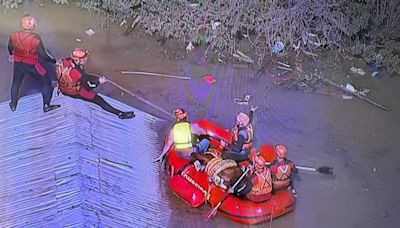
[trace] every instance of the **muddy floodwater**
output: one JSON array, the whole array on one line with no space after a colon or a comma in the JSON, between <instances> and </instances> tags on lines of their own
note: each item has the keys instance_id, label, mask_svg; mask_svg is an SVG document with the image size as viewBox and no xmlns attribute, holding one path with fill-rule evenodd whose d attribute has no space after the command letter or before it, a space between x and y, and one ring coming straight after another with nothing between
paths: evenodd
<instances>
[{"instance_id":1,"label":"muddy floodwater","mask_svg":"<svg viewBox=\"0 0 400 228\"><path fill-rule=\"evenodd\" d=\"M175 58L174 55L184 55L184 45L171 41L164 47L159 45L154 37L135 38L135 30L130 37L122 36L119 23L111 24L110 29L103 26L108 22L102 17L71 6L60 6L46 3L42 7L33 2L23 5L19 10L2 10L0 14L0 66L2 70L0 88L0 100L4 105L9 101L12 76L12 66L8 61L7 43L11 32L19 27L18 21L25 11L37 17L39 22L37 29L45 45L56 58L66 57L74 47L86 47L91 53L87 68L89 72L100 73L170 113L176 107L183 107L188 111L190 119L206 118L212 120L226 128L230 128L235 122L235 115L241 111L248 112L252 104L260 107L254 114L255 148L265 143L286 145L288 149L288 158L297 164L308 166L331 166L336 170L333 176L303 170L293 179L298 195L295 211L269 222L263 223L253 227L313 227L317 228L358 227L398 227L400 222L400 197L399 193L400 157L398 150L400 146L400 79L387 77L377 80L367 75L352 81L359 87L371 89L369 97L391 108L389 113L354 97L348 100L316 93L307 93L274 86L268 73L258 73L250 67L236 67L229 64L213 63L205 64L198 61L195 53L184 58ZM167 186L168 177L163 173L163 166L152 162L161 151L165 134L173 122L164 114L135 98L108 84L103 84L98 92L150 114L160 119L152 128L158 139L153 149L142 148L126 158L128 162L145 167L146 172L140 174L140 178L124 175L123 178L133 178L129 188L137 186L137 194L142 202L138 205L145 220L141 225L151 227L243 227L218 215L211 221L205 221L204 216L210 209L209 205L195 209L191 208L173 194ZM187 76L193 79L187 80L128 75L121 75L120 70L144 71ZM23 85L24 95L38 93L37 82L28 78ZM234 102L234 98L242 98L247 94L251 95L248 105L240 105ZM330 68L324 75L329 78L339 77L339 69ZM217 81L213 84L208 84L201 78L206 75L212 75ZM355 60L344 63L343 69L359 62ZM89 36L85 32L90 27L96 34ZM141 164L137 164L137 157L143 158ZM2 216L0 224L9 218ZM1 116L2 119L13 119L8 116ZM6 198L0 194L0 203ZM1 175L6 175L7 171L1 170Z\"/></svg>"}]
</instances>

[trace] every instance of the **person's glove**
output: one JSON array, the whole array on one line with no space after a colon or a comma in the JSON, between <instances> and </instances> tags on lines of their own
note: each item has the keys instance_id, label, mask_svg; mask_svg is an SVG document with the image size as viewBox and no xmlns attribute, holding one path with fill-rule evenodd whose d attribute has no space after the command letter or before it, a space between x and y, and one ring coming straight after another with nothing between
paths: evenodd
<instances>
[{"instance_id":1,"label":"person's glove","mask_svg":"<svg viewBox=\"0 0 400 228\"><path fill-rule=\"evenodd\" d=\"M99 79L99 83L102 84L106 82L108 80L103 76L102 75Z\"/></svg>"},{"instance_id":2,"label":"person's glove","mask_svg":"<svg viewBox=\"0 0 400 228\"><path fill-rule=\"evenodd\" d=\"M251 171L255 170L254 169L254 165L250 164L249 164L247 168Z\"/></svg>"},{"instance_id":3,"label":"person's glove","mask_svg":"<svg viewBox=\"0 0 400 228\"><path fill-rule=\"evenodd\" d=\"M8 59L9 61L9 62L13 63L14 61L14 55L9 55Z\"/></svg>"},{"instance_id":4,"label":"person's glove","mask_svg":"<svg viewBox=\"0 0 400 228\"><path fill-rule=\"evenodd\" d=\"M201 171L202 166L200 162L201 161L196 160L194 163L194 166L197 172Z\"/></svg>"},{"instance_id":5,"label":"person's glove","mask_svg":"<svg viewBox=\"0 0 400 228\"><path fill-rule=\"evenodd\" d=\"M255 112L258 108L258 106L252 106L250 110L250 111Z\"/></svg>"}]
</instances>

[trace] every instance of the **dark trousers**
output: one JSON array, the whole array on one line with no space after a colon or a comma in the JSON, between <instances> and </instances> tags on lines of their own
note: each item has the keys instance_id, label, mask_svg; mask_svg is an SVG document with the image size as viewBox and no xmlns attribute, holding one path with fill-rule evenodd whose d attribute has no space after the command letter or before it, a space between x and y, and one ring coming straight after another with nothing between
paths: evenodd
<instances>
[{"instance_id":1,"label":"dark trousers","mask_svg":"<svg viewBox=\"0 0 400 228\"><path fill-rule=\"evenodd\" d=\"M249 152L245 150L243 150L239 152L233 151L234 150L229 150L229 151L222 153L222 158L225 159L229 159L233 160L237 162L242 162L248 160L248 156Z\"/></svg>"},{"instance_id":2,"label":"dark trousers","mask_svg":"<svg viewBox=\"0 0 400 228\"><path fill-rule=\"evenodd\" d=\"M93 103L98 105L103 109L106 111L107 111L116 115L117 115L122 112L121 111L113 107L109 104L100 96L96 94L96 95L93 99L89 99L82 96L78 94L79 95L72 95L64 94L66 95L73 98L79 99Z\"/></svg>"},{"instance_id":3,"label":"dark trousers","mask_svg":"<svg viewBox=\"0 0 400 228\"><path fill-rule=\"evenodd\" d=\"M16 62L15 64L14 62L14 67L13 80L11 90L11 101L13 105L16 105L18 102L20 90L25 75L28 75L35 78L35 79L39 81L42 86L41 91L43 99L43 103L47 105L49 105L52 97L53 89L50 77L46 74L45 76L40 75L37 71L33 65L22 63Z\"/></svg>"}]
</instances>

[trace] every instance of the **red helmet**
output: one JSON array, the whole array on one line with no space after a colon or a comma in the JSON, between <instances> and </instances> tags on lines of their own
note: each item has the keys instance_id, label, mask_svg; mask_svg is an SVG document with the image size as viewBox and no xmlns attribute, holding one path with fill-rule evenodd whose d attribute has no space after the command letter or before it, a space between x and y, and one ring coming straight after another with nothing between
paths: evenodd
<instances>
[{"instance_id":1,"label":"red helmet","mask_svg":"<svg viewBox=\"0 0 400 228\"><path fill-rule=\"evenodd\" d=\"M21 27L25 30L32 31L34 30L37 23L37 21L34 17L30 16L24 16L21 20Z\"/></svg>"},{"instance_id":2,"label":"red helmet","mask_svg":"<svg viewBox=\"0 0 400 228\"><path fill-rule=\"evenodd\" d=\"M89 52L82 48L76 48L72 51L71 56L71 57L75 62L79 64L83 64L87 62L86 61L88 57Z\"/></svg>"},{"instance_id":3,"label":"red helmet","mask_svg":"<svg viewBox=\"0 0 400 228\"><path fill-rule=\"evenodd\" d=\"M182 120L186 118L187 118L187 113L184 109L180 108L178 108L173 111L175 112L173 112L177 120Z\"/></svg>"},{"instance_id":4,"label":"red helmet","mask_svg":"<svg viewBox=\"0 0 400 228\"><path fill-rule=\"evenodd\" d=\"M276 155L280 158L285 158L287 153L287 148L283 145L279 144L275 146L275 151Z\"/></svg>"},{"instance_id":5,"label":"red helmet","mask_svg":"<svg viewBox=\"0 0 400 228\"><path fill-rule=\"evenodd\" d=\"M237 116L237 120L238 124L240 124L244 126L247 126L250 122L250 120L247 114L240 112Z\"/></svg>"}]
</instances>

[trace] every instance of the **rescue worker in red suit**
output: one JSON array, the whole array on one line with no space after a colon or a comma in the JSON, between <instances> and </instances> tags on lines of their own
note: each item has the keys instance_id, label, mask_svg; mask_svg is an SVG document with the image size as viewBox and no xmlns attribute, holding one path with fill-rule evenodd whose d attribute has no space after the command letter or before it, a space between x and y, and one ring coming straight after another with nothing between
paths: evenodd
<instances>
[{"instance_id":1,"label":"rescue worker in red suit","mask_svg":"<svg viewBox=\"0 0 400 228\"><path fill-rule=\"evenodd\" d=\"M46 52L42 41L39 35L33 32L37 23L36 19L31 16L26 16L22 18L21 23L22 31L17 31L12 33L8 43L9 61L14 63L14 67L13 80L11 90L11 100L9 104L11 110L14 111L16 110L19 97L20 88L24 78L28 74L40 81L41 85L43 86L41 90L43 99L43 111L46 112L53 110L60 107L60 105L50 105L53 91L51 80L46 70L39 61L39 58L51 63L56 63L56 60Z\"/></svg>"},{"instance_id":2,"label":"rescue worker in red suit","mask_svg":"<svg viewBox=\"0 0 400 228\"><path fill-rule=\"evenodd\" d=\"M154 160L155 162L162 161L172 146L174 145L176 151L181 158L189 159L191 153L203 153L208 150L210 143L209 139L202 139L199 143L197 140L197 136L204 135L208 134L205 130L196 124L190 123L188 120L188 115L186 111L182 108L178 108L174 110L174 114L176 118L176 122L173 126L169 133L164 147L161 154L158 158Z\"/></svg>"},{"instance_id":3,"label":"rescue worker in red suit","mask_svg":"<svg viewBox=\"0 0 400 228\"><path fill-rule=\"evenodd\" d=\"M294 188L292 178L292 173L298 173L298 171L294 163L286 158L287 152L287 148L283 145L279 144L277 145L276 145L274 149L276 154L276 158L270 165L270 169L272 174L273 182L273 191L275 192L288 189L289 188L297 198L297 193Z\"/></svg>"},{"instance_id":4,"label":"rescue worker in red suit","mask_svg":"<svg viewBox=\"0 0 400 228\"><path fill-rule=\"evenodd\" d=\"M237 116L237 124L233 128L231 132L233 141L229 151L222 154L222 159L231 159L237 162L241 162L247 160L252 146L254 134L253 130L252 121L254 112L258 107L252 106L249 115L241 112Z\"/></svg>"},{"instance_id":5,"label":"rescue worker in red suit","mask_svg":"<svg viewBox=\"0 0 400 228\"><path fill-rule=\"evenodd\" d=\"M121 119L126 119L135 117L134 112L123 112L113 107L109 104L100 96L96 93L91 90L95 88L106 81L105 77L99 77L86 73L84 69L84 65L88 58L88 53L85 49L77 48L73 50L70 58L66 58L59 61L57 65L56 72L58 83L59 91L63 94L70 97L80 99L91 102L98 105L105 110L116 115Z\"/></svg>"},{"instance_id":6,"label":"rescue worker in red suit","mask_svg":"<svg viewBox=\"0 0 400 228\"><path fill-rule=\"evenodd\" d=\"M265 160L259 153L254 156L252 160L253 166L253 172L244 184L239 183L238 187L234 191L235 194L240 197L257 203L260 202L264 202L270 199L272 195L272 182L271 173L267 165Z\"/></svg>"}]
</instances>

